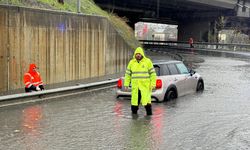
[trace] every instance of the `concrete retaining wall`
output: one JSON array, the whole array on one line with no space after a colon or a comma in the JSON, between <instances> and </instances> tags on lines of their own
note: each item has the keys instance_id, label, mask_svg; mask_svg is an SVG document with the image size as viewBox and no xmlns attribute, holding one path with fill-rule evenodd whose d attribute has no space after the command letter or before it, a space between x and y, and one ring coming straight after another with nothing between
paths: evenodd
<instances>
[{"instance_id":1,"label":"concrete retaining wall","mask_svg":"<svg viewBox=\"0 0 250 150\"><path fill-rule=\"evenodd\" d=\"M0 68L1 72L0 77L0 92L4 91L13 90L19 88L24 87L23 80L23 74L27 71L30 63L35 63L39 66L39 70L46 85L47 84L51 84L89 78L102 76L117 73L124 71L128 62L131 57L132 53L131 49L116 31L106 18L98 16L91 16L79 14L26 8L11 6L0 6Z\"/></svg>"}]
</instances>

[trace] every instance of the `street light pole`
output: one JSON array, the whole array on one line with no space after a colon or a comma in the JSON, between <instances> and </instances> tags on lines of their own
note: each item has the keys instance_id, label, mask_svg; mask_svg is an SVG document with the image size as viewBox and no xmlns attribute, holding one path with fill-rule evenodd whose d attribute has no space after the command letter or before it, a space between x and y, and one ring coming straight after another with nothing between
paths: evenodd
<instances>
[{"instance_id":1,"label":"street light pole","mask_svg":"<svg viewBox=\"0 0 250 150\"><path fill-rule=\"evenodd\" d=\"M77 12L80 13L81 12L81 8L80 10L81 7L81 3L80 0L77 0Z\"/></svg>"},{"instance_id":2,"label":"street light pole","mask_svg":"<svg viewBox=\"0 0 250 150\"><path fill-rule=\"evenodd\" d=\"M157 18L159 18L159 8L160 0L157 0Z\"/></svg>"}]
</instances>

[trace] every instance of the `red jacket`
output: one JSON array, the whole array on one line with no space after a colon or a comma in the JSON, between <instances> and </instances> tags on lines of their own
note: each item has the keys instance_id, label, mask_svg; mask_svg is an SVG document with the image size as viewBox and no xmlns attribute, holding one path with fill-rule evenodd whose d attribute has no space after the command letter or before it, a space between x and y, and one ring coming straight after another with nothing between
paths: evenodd
<instances>
[{"instance_id":1,"label":"red jacket","mask_svg":"<svg viewBox=\"0 0 250 150\"><path fill-rule=\"evenodd\" d=\"M35 69L38 67L34 64L30 64L30 67L28 72L24 74L24 83L26 88L30 88L32 85L36 86L43 85L42 79L41 78L40 73L33 69Z\"/></svg>"},{"instance_id":2,"label":"red jacket","mask_svg":"<svg viewBox=\"0 0 250 150\"><path fill-rule=\"evenodd\" d=\"M189 38L189 44L193 44L193 38Z\"/></svg>"}]
</instances>

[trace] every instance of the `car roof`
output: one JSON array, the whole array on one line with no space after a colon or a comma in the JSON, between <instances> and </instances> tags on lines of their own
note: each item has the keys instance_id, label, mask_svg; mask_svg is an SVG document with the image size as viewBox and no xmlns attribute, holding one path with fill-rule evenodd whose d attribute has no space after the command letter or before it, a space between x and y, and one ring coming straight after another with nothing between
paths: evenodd
<instances>
[{"instance_id":1,"label":"car roof","mask_svg":"<svg viewBox=\"0 0 250 150\"><path fill-rule=\"evenodd\" d=\"M178 63L182 63L182 61L172 60L153 60L153 64L156 65L163 64L167 64Z\"/></svg>"}]
</instances>

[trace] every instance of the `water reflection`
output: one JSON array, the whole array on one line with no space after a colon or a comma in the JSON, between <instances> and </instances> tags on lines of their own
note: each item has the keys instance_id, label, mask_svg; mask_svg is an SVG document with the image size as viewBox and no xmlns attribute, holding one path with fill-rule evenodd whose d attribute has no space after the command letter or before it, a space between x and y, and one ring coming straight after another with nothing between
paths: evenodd
<instances>
[{"instance_id":1,"label":"water reflection","mask_svg":"<svg viewBox=\"0 0 250 150\"><path fill-rule=\"evenodd\" d=\"M151 145L154 146L158 146L162 144L163 140L163 126L164 122L163 113L164 112L163 107L159 106L154 108L154 115L151 120L150 123L151 123L153 128L152 128L151 133L152 141L155 143ZM154 147L153 147L154 149L156 148Z\"/></svg>"},{"instance_id":2,"label":"water reflection","mask_svg":"<svg viewBox=\"0 0 250 150\"><path fill-rule=\"evenodd\" d=\"M131 149L142 150L149 149L150 145L151 147L151 142L150 138L151 134L151 130L152 128L149 120L143 119L139 119L135 120L131 119L131 121L129 125L128 138L128 147L126 148Z\"/></svg>"},{"instance_id":3,"label":"water reflection","mask_svg":"<svg viewBox=\"0 0 250 150\"><path fill-rule=\"evenodd\" d=\"M38 133L37 130L38 128L39 130L40 121L42 118L42 108L39 106L30 106L32 107L28 107L23 110L22 117L22 124L23 130L24 130L26 134L30 134L31 133L32 135L36 135Z\"/></svg>"},{"instance_id":4,"label":"water reflection","mask_svg":"<svg viewBox=\"0 0 250 150\"><path fill-rule=\"evenodd\" d=\"M114 111L116 115L117 116L121 116L123 114L122 111L123 103L119 101L118 100L115 104Z\"/></svg>"},{"instance_id":5,"label":"water reflection","mask_svg":"<svg viewBox=\"0 0 250 150\"><path fill-rule=\"evenodd\" d=\"M122 109L123 105L124 104L119 101L118 100L115 104L114 110L113 110L115 113L115 127L116 131L120 131L121 130L121 126L120 121L121 117L123 114Z\"/></svg>"},{"instance_id":6,"label":"water reflection","mask_svg":"<svg viewBox=\"0 0 250 150\"><path fill-rule=\"evenodd\" d=\"M153 149L151 150L159 149L161 145L163 142L163 132L164 120L163 116L164 110L165 107L161 105L153 105L153 116L147 116L144 114L144 110L142 106L141 105L137 115L132 115L130 112L129 102L127 103L124 101L116 101L113 110L115 114L115 131L116 133L125 134L126 139L122 139L125 140L124 147L125 149L142 150ZM124 119L129 119L128 125L124 124Z\"/></svg>"},{"instance_id":7,"label":"water reflection","mask_svg":"<svg viewBox=\"0 0 250 150\"><path fill-rule=\"evenodd\" d=\"M41 137L40 132L39 130L41 129L40 124L43 116L42 115L42 108L39 106L32 106L25 108L22 113L22 128L24 136L24 144L26 148L26 149L31 150L35 149L37 150L38 147L34 146L39 142L39 138Z\"/></svg>"}]
</instances>

